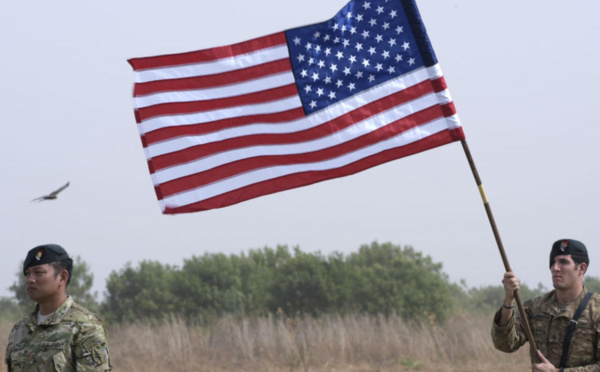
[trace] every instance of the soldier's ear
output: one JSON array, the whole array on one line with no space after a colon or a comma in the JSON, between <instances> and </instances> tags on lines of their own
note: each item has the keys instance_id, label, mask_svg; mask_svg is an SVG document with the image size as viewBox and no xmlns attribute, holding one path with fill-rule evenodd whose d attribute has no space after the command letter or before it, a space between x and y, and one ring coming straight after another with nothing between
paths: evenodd
<instances>
[{"instance_id":1,"label":"soldier's ear","mask_svg":"<svg viewBox=\"0 0 600 372\"><path fill-rule=\"evenodd\" d=\"M581 269L581 273L583 276L587 270L587 264L584 262L583 262L578 265L578 269Z\"/></svg>"},{"instance_id":2,"label":"soldier's ear","mask_svg":"<svg viewBox=\"0 0 600 372\"><path fill-rule=\"evenodd\" d=\"M69 278L69 274L67 270L65 269L63 269L59 274L59 279L60 283L66 286L67 283Z\"/></svg>"}]
</instances>

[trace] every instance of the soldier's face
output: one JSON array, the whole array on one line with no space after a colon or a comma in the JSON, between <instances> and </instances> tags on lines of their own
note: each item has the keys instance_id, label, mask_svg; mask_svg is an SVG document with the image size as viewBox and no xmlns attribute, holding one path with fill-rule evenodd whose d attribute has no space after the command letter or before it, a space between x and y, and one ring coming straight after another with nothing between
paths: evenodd
<instances>
[{"instance_id":1,"label":"soldier's face","mask_svg":"<svg viewBox=\"0 0 600 372\"><path fill-rule=\"evenodd\" d=\"M551 270L553 285L555 289L569 289L574 287L583 275L582 265L576 265L570 255L560 255L556 256L552 265L550 268Z\"/></svg>"},{"instance_id":2,"label":"soldier's face","mask_svg":"<svg viewBox=\"0 0 600 372\"><path fill-rule=\"evenodd\" d=\"M25 285L27 294L29 298L38 303L57 295L60 291L62 282L61 275L55 275L55 268L50 264L43 264L27 268L25 272Z\"/></svg>"}]
</instances>

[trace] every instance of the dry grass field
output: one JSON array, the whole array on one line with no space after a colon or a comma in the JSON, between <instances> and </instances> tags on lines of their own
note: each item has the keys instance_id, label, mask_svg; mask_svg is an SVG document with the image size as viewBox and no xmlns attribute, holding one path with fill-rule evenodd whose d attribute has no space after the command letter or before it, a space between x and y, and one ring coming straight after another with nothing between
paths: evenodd
<instances>
[{"instance_id":1,"label":"dry grass field","mask_svg":"<svg viewBox=\"0 0 600 372\"><path fill-rule=\"evenodd\" d=\"M209 327L191 326L176 318L157 324L140 323L116 326L109 329L109 344L114 371L131 372L261 371L268 372L296 371L331 372L349 371L354 372L429 371L472 372L512 371L531 371L526 348L514 354L504 354L494 349L490 337L490 317L473 317L466 314L452 318L444 327L427 327L407 323L396 317L373 317L357 315L343 317L331 316L320 319L288 319L276 317L238 320L224 318ZM5 350L11 324L0 324L0 349ZM2 364L0 372L6 372L6 367Z\"/></svg>"}]
</instances>

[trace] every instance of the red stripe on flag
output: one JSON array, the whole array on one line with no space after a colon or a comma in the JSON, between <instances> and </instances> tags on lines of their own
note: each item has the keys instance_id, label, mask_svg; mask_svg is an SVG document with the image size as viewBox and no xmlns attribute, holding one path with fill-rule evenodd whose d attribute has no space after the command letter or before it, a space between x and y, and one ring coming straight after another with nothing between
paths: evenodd
<instances>
[{"instance_id":1,"label":"red stripe on flag","mask_svg":"<svg viewBox=\"0 0 600 372\"><path fill-rule=\"evenodd\" d=\"M439 106L434 106L427 109L401 119L360 137L344 143L317 151L299 154L262 156L244 159L230 163L202 172L161 184L160 188L164 197L172 195L240 174L257 169L283 165L290 165L326 161L358 150L388 139L415 127L444 116Z\"/></svg>"},{"instance_id":2,"label":"red stripe on flag","mask_svg":"<svg viewBox=\"0 0 600 372\"><path fill-rule=\"evenodd\" d=\"M432 80L431 79L432 84L434 87L434 91L437 93L441 92L447 89L447 86L444 78L442 75L442 77Z\"/></svg>"},{"instance_id":3,"label":"red stripe on flag","mask_svg":"<svg viewBox=\"0 0 600 372\"><path fill-rule=\"evenodd\" d=\"M291 64L288 58L270 62L259 65L218 74L185 78L160 80L134 84L134 96L138 97L159 92L182 91L200 89L237 83L275 74L286 71L291 71Z\"/></svg>"},{"instance_id":4,"label":"red stripe on flag","mask_svg":"<svg viewBox=\"0 0 600 372\"><path fill-rule=\"evenodd\" d=\"M253 51L267 48L279 45L286 44L286 38L284 32L274 34L243 42L231 45L184 53L155 56L151 57L133 58L128 60L133 69L137 71L149 69L205 62L234 56L248 53Z\"/></svg>"},{"instance_id":5,"label":"red stripe on flag","mask_svg":"<svg viewBox=\"0 0 600 372\"><path fill-rule=\"evenodd\" d=\"M450 103L442 105L440 105L445 117L449 117L456 114L456 110L453 102L450 102Z\"/></svg>"},{"instance_id":6,"label":"red stripe on flag","mask_svg":"<svg viewBox=\"0 0 600 372\"><path fill-rule=\"evenodd\" d=\"M309 141L330 135L365 119L376 113L382 112L432 92L431 83L427 80L404 90L390 95L349 112L333 120L310 129L298 132L281 134L259 134L234 138L216 142L194 146L186 149L154 157L153 162L156 170L162 169L182 163L189 162L215 153L227 151L239 148L245 148L258 145L267 145L297 143Z\"/></svg>"},{"instance_id":7,"label":"red stripe on flag","mask_svg":"<svg viewBox=\"0 0 600 372\"><path fill-rule=\"evenodd\" d=\"M168 115L194 113L239 106L273 101L285 97L293 96L298 94L295 83L280 87L266 90L254 93L245 94L231 97L202 101L183 102L160 104L138 109L140 119L143 121L153 117Z\"/></svg>"},{"instance_id":8,"label":"red stripe on flag","mask_svg":"<svg viewBox=\"0 0 600 372\"><path fill-rule=\"evenodd\" d=\"M295 109L269 114L251 115L224 119L212 122L161 128L145 134L146 140L144 147L147 147L147 144L151 144L170 139L183 136L192 136L205 134L221 130L246 125L261 123L270 124L283 123L297 119L305 116L304 109L300 107Z\"/></svg>"},{"instance_id":9,"label":"red stripe on flag","mask_svg":"<svg viewBox=\"0 0 600 372\"><path fill-rule=\"evenodd\" d=\"M235 190L195 203L175 208L166 207L164 214L187 213L224 207L257 197L312 184L329 179L337 178L357 173L380 164L438 147L450 143L455 140L449 131L442 131L409 145L384 151L340 168L324 171L316 171L304 172L285 176L254 184Z\"/></svg>"}]
</instances>

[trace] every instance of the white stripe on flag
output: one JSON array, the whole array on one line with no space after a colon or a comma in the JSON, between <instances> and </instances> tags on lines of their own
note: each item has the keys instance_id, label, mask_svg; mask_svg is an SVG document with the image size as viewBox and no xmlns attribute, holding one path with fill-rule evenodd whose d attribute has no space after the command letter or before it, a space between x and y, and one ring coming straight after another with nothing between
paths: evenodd
<instances>
[{"instance_id":1,"label":"white stripe on flag","mask_svg":"<svg viewBox=\"0 0 600 372\"><path fill-rule=\"evenodd\" d=\"M288 85L295 83L293 73L289 71L243 82L210 88L193 90L185 90L168 92L164 92L135 97L134 100L136 108L141 108L159 104L199 101L239 96L241 91L245 94L253 93Z\"/></svg>"},{"instance_id":2,"label":"white stripe on flag","mask_svg":"<svg viewBox=\"0 0 600 372\"><path fill-rule=\"evenodd\" d=\"M418 69L406 75L391 80L330 106L326 110L318 111L311 115L291 122L275 125L257 125L228 129L207 135L188 136L149 145L146 149L147 159L187 148L220 140L250 135L272 133L291 133L312 128L339 117L354 109L378 100L389 95L416 85L428 79L427 69ZM151 131L146 124L150 122L164 122L180 120L184 115L171 115L173 116L149 119L141 124L145 132ZM234 107L233 109L222 109L223 115L229 110L240 112L239 107ZM245 113L241 113L227 117L241 116ZM197 116L209 114L187 114ZM187 124L193 124L186 119ZM286 108L288 109L299 107L299 106ZM208 122L200 120L196 122Z\"/></svg>"},{"instance_id":3,"label":"white stripe on flag","mask_svg":"<svg viewBox=\"0 0 600 372\"><path fill-rule=\"evenodd\" d=\"M336 169L389 149L405 146L442 131L447 130L446 118L440 118L421 126L416 127L386 140L333 159L320 162L278 166L260 169L244 173L192 190L173 195L159 201L162 211L167 207L175 208L205 200L218 195L260 182L292 174L310 171L322 171Z\"/></svg>"},{"instance_id":4,"label":"white stripe on flag","mask_svg":"<svg viewBox=\"0 0 600 372\"><path fill-rule=\"evenodd\" d=\"M134 76L135 83L142 83L160 80L185 78L217 74L236 70L290 57L289 52L286 44L276 46L262 49L245 54L225 58L212 61L171 67L165 67L135 71Z\"/></svg>"},{"instance_id":5,"label":"white stripe on flag","mask_svg":"<svg viewBox=\"0 0 600 372\"><path fill-rule=\"evenodd\" d=\"M266 103L237 106L232 108L220 109L204 112L181 115L155 117L147 120L137 125L142 134L165 127L205 123L225 119L251 115L268 114L282 112L303 106L299 98L296 94L293 96L273 101Z\"/></svg>"},{"instance_id":6,"label":"white stripe on flag","mask_svg":"<svg viewBox=\"0 0 600 372\"><path fill-rule=\"evenodd\" d=\"M379 113L344 129L312 141L297 143L247 147L223 152L191 162L157 171L152 176L155 186L172 180L208 170L225 164L252 157L275 155L280 156L313 152L337 146L379 129L393 122L437 104L436 94L432 93L413 101Z\"/></svg>"}]
</instances>

